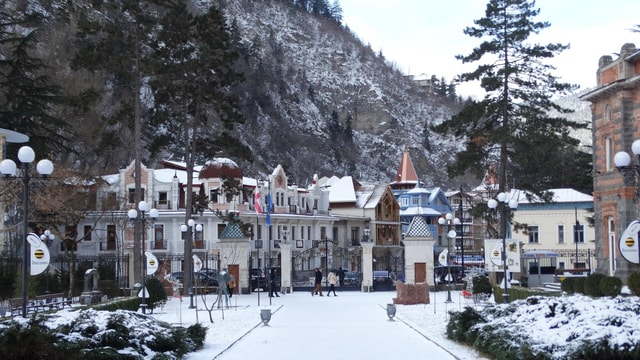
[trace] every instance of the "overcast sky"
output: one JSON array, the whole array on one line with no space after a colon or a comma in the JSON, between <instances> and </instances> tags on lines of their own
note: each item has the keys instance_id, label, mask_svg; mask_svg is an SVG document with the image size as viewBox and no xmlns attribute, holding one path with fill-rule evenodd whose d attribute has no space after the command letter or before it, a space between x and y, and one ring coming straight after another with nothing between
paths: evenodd
<instances>
[{"instance_id":1,"label":"overcast sky","mask_svg":"<svg viewBox=\"0 0 640 360\"><path fill-rule=\"evenodd\" d=\"M447 1L423 0L339 0L343 10L343 22L366 44L370 44L375 52L381 50L386 59L395 63L397 68L407 74L431 74L451 80L456 75L474 68L478 64L464 65L454 58L457 54L467 55L480 43L480 39L469 37L462 32L465 27L474 26L473 21L484 16L487 0L453 0ZM640 0L585 1L581 0L538 0L535 5L542 10L535 21L548 21L552 25L541 32L539 43L559 42L571 46L552 61L557 68L555 75L560 76L562 81L580 85L582 89L595 86L595 75L599 58L603 55L611 55L615 57L624 43L635 43L640 49L640 33L633 33L629 29L640 22ZM460 86L458 92L464 95L479 93L475 86Z\"/></svg>"}]
</instances>

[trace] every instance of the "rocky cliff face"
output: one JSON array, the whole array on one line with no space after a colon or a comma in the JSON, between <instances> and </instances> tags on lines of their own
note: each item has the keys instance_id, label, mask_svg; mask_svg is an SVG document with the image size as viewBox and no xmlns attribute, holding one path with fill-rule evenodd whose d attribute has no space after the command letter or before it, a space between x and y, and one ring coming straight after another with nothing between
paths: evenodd
<instances>
[{"instance_id":1,"label":"rocky cliff face","mask_svg":"<svg viewBox=\"0 0 640 360\"><path fill-rule=\"evenodd\" d=\"M335 22L308 14L277 1L221 1L230 23L239 30L244 48L245 74L247 81L243 96L247 123L241 129L241 136L252 148L256 157L256 163L243 165L253 176L270 172L277 164L282 164L295 182L304 185L315 172L322 176L341 175L352 175L359 179L387 182L394 177L405 143L409 146L418 171L424 181L439 186L447 181L443 165L451 159L456 143L429 133L428 126L450 116L454 110L426 94L384 59L383 54L377 54L358 40L356 36Z\"/></svg>"}]
</instances>

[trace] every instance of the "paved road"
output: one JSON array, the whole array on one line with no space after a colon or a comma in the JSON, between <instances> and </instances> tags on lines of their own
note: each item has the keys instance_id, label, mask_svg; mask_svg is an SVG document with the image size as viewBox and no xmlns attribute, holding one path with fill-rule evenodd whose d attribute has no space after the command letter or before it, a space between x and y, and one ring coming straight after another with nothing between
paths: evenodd
<instances>
[{"instance_id":1,"label":"paved road","mask_svg":"<svg viewBox=\"0 0 640 360\"><path fill-rule=\"evenodd\" d=\"M218 356L216 360L282 359L327 360L354 359L366 359L370 360L404 358L406 354L413 354L415 358L426 356L431 359L446 360L456 358L400 321L389 321L386 315L386 310L378 303L363 303L363 295L356 293L343 292L337 297L321 297L308 295L308 301L287 301L292 295L279 298L279 307L274 310L269 326L259 326L230 348ZM302 296L298 292L295 297Z\"/></svg>"}]
</instances>

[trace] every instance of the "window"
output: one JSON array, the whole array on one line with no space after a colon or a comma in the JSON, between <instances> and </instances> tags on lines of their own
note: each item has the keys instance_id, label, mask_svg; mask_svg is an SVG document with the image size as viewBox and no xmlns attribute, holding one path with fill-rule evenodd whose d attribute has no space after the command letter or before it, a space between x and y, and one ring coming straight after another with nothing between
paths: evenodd
<instances>
[{"instance_id":1,"label":"window","mask_svg":"<svg viewBox=\"0 0 640 360\"><path fill-rule=\"evenodd\" d=\"M609 104L606 104L604 110L604 121L607 122L611 121L611 108Z\"/></svg>"},{"instance_id":2,"label":"window","mask_svg":"<svg viewBox=\"0 0 640 360\"><path fill-rule=\"evenodd\" d=\"M611 171L613 170L612 163L612 140L610 136L605 136L604 140L605 156L605 170L607 171Z\"/></svg>"},{"instance_id":3,"label":"window","mask_svg":"<svg viewBox=\"0 0 640 360\"><path fill-rule=\"evenodd\" d=\"M116 226L112 224L108 225L107 226L107 250L115 250L116 248Z\"/></svg>"},{"instance_id":4,"label":"window","mask_svg":"<svg viewBox=\"0 0 640 360\"><path fill-rule=\"evenodd\" d=\"M408 206L409 204L409 199L407 197L403 197L401 200L402 207L403 206Z\"/></svg>"},{"instance_id":5,"label":"window","mask_svg":"<svg viewBox=\"0 0 640 360\"><path fill-rule=\"evenodd\" d=\"M564 234L564 226L565 225L562 224L558 225L558 244L563 244L565 243Z\"/></svg>"},{"instance_id":6,"label":"window","mask_svg":"<svg viewBox=\"0 0 640 360\"><path fill-rule=\"evenodd\" d=\"M534 244L540 243L539 242L539 227L537 226L529 226L528 229L528 242Z\"/></svg>"},{"instance_id":7,"label":"window","mask_svg":"<svg viewBox=\"0 0 640 360\"><path fill-rule=\"evenodd\" d=\"M285 205L284 200L284 193L280 192L277 192L276 195L276 206L283 206Z\"/></svg>"},{"instance_id":8,"label":"window","mask_svg":"<svg viewBox=\"0 0 640 360\"><path fill-rule=\"evenodd\" d=\"M214 204L218 204L219 189L217 188L212 188L214 189L210 189L210 202L212 202Z\"/></svg>"},{"instance_id":9,"label":"window","mask_svg":"<svg viewBox=\"0 0 640 360\"><path fill-rule=\"evenodd\" d=\"M419 197L417 196L413 196L412 199L412 205L419 205Z\"/></svg>"},{"instance_id":10,"label":"window","mask_svg":"<svg viewBox=\"0 0 640 360\"><path fill-rule=\"evenodd\" d=\"M154 241L157 243L162 243L163 241L163 239L164 225L160 224L154 224Z\"/></svg>"},{"instance_id":11,"label":"window","mask_svg":"<svg viewBox=\"0 0 640 360\"><path fill-rule=\"evenodd\" d=\"M119 208L118 203L117 197L117 193L115 192L107 192L104 197L103 209L108 210L115 210Z\"/></svg>"},{"instance_id":12,"label":"window","mask_svg":"<svg viewBox=\"0 0 640 360\"><path fill-rule=\"evenodd\" d=\"M577 224L573 226L574 236L574 243L584 243L584 226L585 225Z\"/></svg>"},{"instance_id":13,"label":"window","mask_svg":"<svg viewBox=\"0 0 640 360\"><path fill-rule=\"evenodd\" d=\"M159 192L158 195L158 204L161 205L165 205L165 207L168 203L168 196L167 192Z\"/></svg>"},{"instance_id":14,"label":"window","mask_svg":"<svg viewBox=\"0 0 640 360\"><path fill-rule=\"evenodd\" d=\"M136 202L135 192L135 188L129 188L128 191L128 203L131 204L135 204ZM146 198L145 197L145 189L141 189L142 195L142 199Z\"/></svg>"},{"instance_id":15,"label":"window","mask_svg":"<svg viewBox=\"0 0 640 360\"><path fill-rule=\"evenodd\" d=\"M360 228L358 227L352 227L351 229L351 233L352 245L358 242L360 239L359 232L360 234Z\"/></svg>"},{"instance_id":16,"label":"window","mask_svg":"<svg viewBox=\"0 0 640 360\"><path fill-rule=\"evenodd\" d=\"M86 241L91 241L92 239L92 226L90 225L84 225L83 231L83 240Z\"/></svg>"}]
</instances>

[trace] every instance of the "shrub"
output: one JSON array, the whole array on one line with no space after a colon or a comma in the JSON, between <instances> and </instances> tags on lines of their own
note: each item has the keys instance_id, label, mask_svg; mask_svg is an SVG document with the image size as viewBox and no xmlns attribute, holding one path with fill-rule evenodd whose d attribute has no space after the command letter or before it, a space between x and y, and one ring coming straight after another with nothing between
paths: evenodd
<instances>
[{"instance_id":1,"label":"shrub","mask_svg":"<svg viewBox=\"0 0 640 360\"><path fill-rule=\"evenodd\" d=\"M153 309L160 305L165 303L167 299L167 295L165 290L161 282L156 277L146 280L146 286L149 293L149 297L147 300L147 306L153 314Z\"/></svg>"},{"instance_id":2,"label":"shrub","mask_svg":"<svg viewBox=\"0 0 640 360\"><path fill-rule=\"evenodd\" d=\"M472 289L472 293L477 294L489 294L489 296L492 292L492 288L489 280L488 277L484 276L476 276L472 278L473 280Z\"/></svg>"},{"instance_id":3,"label":"shrub","mask_svg":"<svg viewBox=\"0 0 640 360\"><path fill-rule=\"evenodd\" d=\"M627 285L631 291L634 295L640 295L640 272L635 272L630 274L627 280Z\"/></svg>"},{"instance_id":4,"label":"shrub","mask_svg":"<svg viewBox=\"0 0 640 360\"><path fill-rule=\"evenodd\" d=\"M601 280L599 285L601 293L605 296L609 296L614 297L620 295L622 286L622 280L616 277L606 276Z\"/></svg>"},{"instance_id":5,"label":"shrub","mask_svg":"<svg viewBox=\"0 0 640 360\"><path fill-rule=\"evenodd\" d=\"M467 306L462 312L450 312L451 316L446 329L447 337L451 339L471 345L474 343L477 336L477 331L472 331L472 327L477 324L482 322L486 322L475 309Z\"/></svg>"},{"instance_id":6,"label":"shrub","mask_svg":"<svg viewBox=\"0 0 640 360\"><path fill-rule=\"evenodd\" d=\"M606 277L604 274L594 273L589 275L585 278L584 287L584 291L585 295L595 297L599 297L604 296L600 288L600 283L602 279Z\"/></svg>"},{"instance_id":7,"label":"shrub","mask_svg":"<svg viewBox=\"0 0 640 360\"><path fill-rule=\"evenodd\" d=\"M574 293L583 294L585 293L584 286L586 277L576 277L575 279L574 277L573 290Z\"/></svg>"},{"instance_id":8,"label":"shrub","mask_svg":"<svg viewBox=\"0 0 640 360\"><path fill-rule=\"evenodd\" d=\"M561 290L569 294L573 294L575 291L574 286L575 282L575 278L571 277L568 277L563 279L561 283Z\"/></svg>"}]
</instances>

